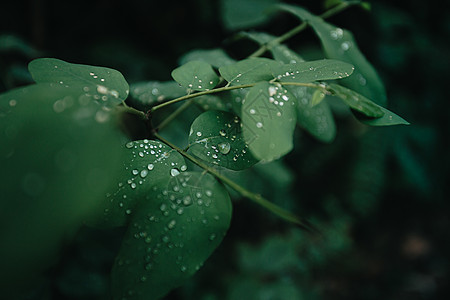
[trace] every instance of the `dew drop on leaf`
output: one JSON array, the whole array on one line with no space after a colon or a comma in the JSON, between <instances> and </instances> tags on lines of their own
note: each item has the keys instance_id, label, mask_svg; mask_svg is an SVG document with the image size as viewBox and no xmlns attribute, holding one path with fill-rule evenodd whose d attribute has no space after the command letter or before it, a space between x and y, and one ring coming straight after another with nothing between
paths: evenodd
<instances>
[{"instance_id":1,"label":"dew drop on leaf","mask_svg":"<svg viewBox=\"0 0 450 300\"><path fill-rule=\"evenodd\" d=\"M176 168L172 168L170 172L171 176L176 176L180 174L180 171Z\"/></svg>"},{"instance_id":2,"label":"dew drop on leaf","mask_svg":"<svg viewBox=\"0 0 450 300\"><path fill-rule=\"evenodd\" d=\"M218 144L219 151L223 154L225 155L229 153L231 149L231 147L229 143L223 142L225 143L222 143Z\"/></svg>"}]
</instances>

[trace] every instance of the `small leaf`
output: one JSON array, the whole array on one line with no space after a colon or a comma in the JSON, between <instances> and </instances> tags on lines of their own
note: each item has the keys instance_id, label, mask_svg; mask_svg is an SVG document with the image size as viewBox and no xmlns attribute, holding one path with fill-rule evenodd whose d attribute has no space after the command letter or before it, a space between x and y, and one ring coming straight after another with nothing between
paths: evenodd
<instances>
[{"instance_id":1,"label":"small leaf","mask_svg":"<svg viewBox=\"0 0 450 300\"><path fill-rule=\"evenodd\" d=\"M172 176L176 176L187 169L184 159L180 154L166 145L158 141L148 140L141 140L137 141L129 142L123 147L123 164L122 171L116 178L116 182L115 189L106 195L103 204L103 215L96 223L91 225L96 227L107 228L125 225L131 214L135 213L134 209L137 202L146 196L153 186L156 179L162 179L169 180Z\"/></svg>"},{"instance_id":2,"label":"small leaf","mask_svg":"<svg viewBox=\"0 0 450 300\"><path fill-rule=\"evenodd\" d=\"M358 48L355 40L351 32L337 27L326 22L322 19L312 14L303 8L284 4L278 6L283 10L290 12L309 24L314 30L320 39L323 47L326 53L327 57L347 62L353 65L355 69L352 76L343 80L341 84L357 92L381 105L385 105L387 101L386 92L384 86L375 69L367 60Z\"/></svg>"},{"instance_id":3,"label":"small leaf","mask_svg":"<svg viewBox=\"0 0 450 300\"><path fill-rule=\"evenodd\" d=\"M349 89L336 84L329 84L329 86L334 95L338 97L345 102L348 106L357 111L363 114L368 117L375 118L383 117L384 113L380 106L358 93Z\"/></svg>"},{"instance_id":4,"label":"small leaf","mask_svg":"<svg viewBox=\"0 0 450 300\"><path fill-rule=\"evenodd\" d=\"M322 91L313 88L303 87L289 87L288 89L297 99L297 122L302 127L311 135L320 141L327 143L331 142L335 139L336 133L336 127L331 110L327 102L321 100L317 105L312 105L314 100L314 93L322 93Z\"/></svg>"},{"instance_id":5,"label":"small leaf","mask_svg":"<svg viewBox=\"0 0 450 300\"><path fill-rule=\"evenodd\" d=\"M80 92L85 93L102 103L112 104L110 105L118 104L125 100L128 96L129 90L128 84L120 72L109 68L69 63L58 59L50 58L40 58L30 62L28 68L34 80L38 83L55 83L70 87L79 87Z\"/></svg>"},{"instance_id":6,"label":"small leaf","mask_svg":"<svg viewBox=\"0 0 450 300\"><path fill-rule=\"evenodd\" d=\"M163 82L153 81L148 82L140 82L132 84L131 85L130 93L131 97L127 101L129 105L135 108L143 111L147 111L153 106L163 101L180 97L186 94L186 90L180 86L177 82L171 81Z\"/></svg>"},{"instance_id":7,"label":"small leaf","mask_svg":"<svg viewBox=\"0 0 450 300\"><path fill-rule=\"evenodd\" d=\"M409 125L410 123L394 113L385 108L379 105L379 109L383 112L383 116L378 118L368 118L363 115L356 115L359 121L367 125L374 126L382 126L403 125Z\"/></svg>"},{"instance_id":8,"label":"small leaf","mask_svg":"<svg viewBox=\"0 0 450 300\"><path fill-rule=\"evenodd\" d=\"M278 2L278 0L248 0L244 1L240 0L222 0L222 18L224 24L227 29L232 30L247 28L256 26L265 23L269 18L267 11L272 5Z\"/></svg>"},{"instance_id":9,"label":"small leaf","mask_svg":"<svg viewBox=\"0 0 450 300\"><path fill-rule=\"evenodd\" d=\"M191 128L189 138L190 151L196 156L210 163L234 170L240 170L248 168L255 164L257 161L250 152L242 136L241 125L240 119L236 116L230 113L218 111L209 111L202 114L193 121Z\"/></svg>"},{"instance_id":10,"label":"small leaf","mask_svg":"<svg viewBox=\"0 0 450 300\"><path fill-rule=\"evenodd\" d=\"M293 146L293 134L296 122L296 113L295 109L296 101L295 97L289 92L281 86L268 83L269 82L261 82L250 89L242 106L242 114L243 132L244 138L254 156L258 159L270 161L278 158L292 150Z\"/></svg>"},{"instance_id":11,"label":"small leaf","mask_svg":"<svg viewBox=\"0 0 450 300\"><path fill-rule=\"evenodd\" d=\"M220 68L221 66L234 64L236 61L228 56L224 50L219 48L215 49L210 49L206 50L202 49L197 49L189 52L182 57L179 64L184 64L190 61L203 61L211 65L216 68Z\"/></svg>"},{"instance_id":12,"label":"small leaf","mask_svg":"<svg viewBox=\"0 0 450 300\"><path fill-rule=\"evenodd\" d=\"M250 84L261 81L268 81L273 79L272 68L279 65L279 63L273 60L265 58L251 58L242 60L232 65L224 66L218 69L223 78L228 81L230 85L237 85Z\"/></svg>"},{"instance_id":13,"label":"small leaf","mask_svg":"<svg viewBox=\"0 0 450 300\"><path fill-rule=\"evenodd\" d=\"M147 195L146 199L140 203L139 207L132 219L131 224L126 234L112 271L112 283L114 299L159 299L165 295L171 290L181 285L198 270L221 242L230 224L232 209L230 198L225 187L209 174L202 174L198 172L186 172L166 180L159 180L155 186Z\"/></svg>"},{"instance_id":14,"label":"small leaf","mask_svg":"<svg viewBox=\"0 0 450 300\"><path fill-rule=\"evenodd\" d=\"M313 107L321 103L325 97L326 96L324 92L318 89L316 89L313 94L310 103L312 107Z\"/></svg>"},{"instance_id":15,"label":"small leaf","mask_svg":"<svg viewBox=\"0 0 450 300\"><path fill-rule=\"evenodd\" d=\"M354 70L353 66L347 63L330 59L325 59L323 60L309 61L290 64L284 64L273 68L273 73L274 77L283 82L293 82L306 83L316 81L338 79L350 76Z\"/></svg>"},{"instance_id":16,"label":"small leaf","mask_svg":"<svg viewBox=\"0 0 450 300\"><path fill-rule=\"evenodd\" d=\"M186 88L191 91L204 91L212 89L217 85L220 79L216 74L212 68L211 65L203 61L191 61L173 70L171 74L175 81Z\"/></svg>"}]
</instances>

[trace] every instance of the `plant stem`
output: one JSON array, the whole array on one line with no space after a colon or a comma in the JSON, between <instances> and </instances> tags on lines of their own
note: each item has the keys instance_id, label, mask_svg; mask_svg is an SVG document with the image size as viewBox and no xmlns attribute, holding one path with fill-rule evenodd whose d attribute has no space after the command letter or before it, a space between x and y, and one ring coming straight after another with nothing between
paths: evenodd
<instances>
[{"instance_id":1,"label":"plant stem","mask_svg":"<svg viewBox=\"0 0 450 300\"><path fill-rule=\"evenodd\" d=\"M243 196L253 201L267 209L276 215L282 218L287 221L291 222L310 232L319 232L309 222L274 204L261 196L250 191L233 181L227 177L219 173L216 169L211 167L183 150L165 139L157 133L155 133L154 136L166 144L197 165L217 178L221 181L229 186L235 190Z\"/></svg>"},{"instance_id":2,"label":"plant stem","mask_svg":"<svg viewBox=\"0 0 450 300\"><path fill-rule=\"evenodd\" d=\"M263 55L267 51L289 39L302 31L307 28L309 24L307 22L303 22L297 26L280 36L263 45L248 57L257 57ZM344 2L326 11L318 17L325 19L335 15L340 12L344 10L353 3Z\"/></svg>"}]
</instances>

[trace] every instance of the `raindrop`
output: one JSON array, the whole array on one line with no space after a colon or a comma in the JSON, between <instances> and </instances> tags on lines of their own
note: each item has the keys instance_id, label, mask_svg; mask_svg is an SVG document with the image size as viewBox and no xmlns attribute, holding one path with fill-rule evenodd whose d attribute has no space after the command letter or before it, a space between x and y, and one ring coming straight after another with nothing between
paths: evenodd
<instances>
[{"instance_id":1,"label":"raindrop","mask_svg":"<svg viewBox=\"0 0 450 300\"><path fill-rule=\"evenodd\" d=\"M132 183L131 186L132 189L135 189L137 185L135 184L137 183Z\"/></svg>"},{"instance_id":2,"label":"raindrop","mask_svg":"<svg viewBox=\"0 0 450 300\"><path fill-rule=\"evenodd\" d=\"M129 142L126 144L126 148L127 148L129 149L133 147L134 143L133 142Z\"/></svg>"},{"instance_id":3,"label":"raindrop","mask_svg":"<svg viewBox=\"0 0 450 300\"><path fill-rule=\"evenodd\" d=\"M250 114L255 114L256 113L255 109L250 109L249 113L250 111Z\"/></svg>"},{"instance_id":4,"label":"raindrop","mask_svg":"<svg viewBox=\"0 0 450 300\"><path fill-rule=\"evenodd\" d=\"M212 192L210 190L206 190L205 193L208 197L211 197L212 196Z\"/></svg>"},{"instance_id":5,"label":"raindrop","mask_svg":"<svg viewBox=\"0 0 450 300\"><path fill-rule=\"evenodd\" d=\"M173 229L175 227L176 223L176 221L175 220L171 220L168 224L167 226L169 229Z\"/></svg>"},{"instance_id":6,"label":"raindrop","mask_svg":"<svg viewBox=\"0 0 450 300\"><path fill-rule=\"evenodd\" d=\"M226 136L226 132L224 130L220 130L219 133L222 137L225 137Z\"/></svg>"},{"instance_id":7,"label":"raindrop","mask_svg":"<svg viewBox=\"0 0 450 300\"><path fill-rule=\"evenodd\" d=\"M219 151L223 154L225 155L229 153L231 149L231 148L230 144L225 142L226 143L222 143L218 144Z\"/></svg>"},{"instance_id":8,"label":"raindrop","mask_svg":"<svg viewBox=\"0 0 450 300\"><path fill-rule=\"evenodd\" d=\"M154 165L150 163L150 164L147 165L147 169L151 171L152 169L153 171Z\"/></svg>"},{"instance_id":9,"label":"raindrop","mask_svg":"<svg viewBox=\"0 0 450 300\"><path fill-rule=\"evenodd\" d=\"M139 171L137 169L133 169L132 172L133 175L138 175Z\"/></svg>"},{"instance_id":10,"label":"raindrop","mask_svg":"<svg viewBox=\"0 0 450 300\"><path fill-rule=\"evenodd\" d=\"M183 199L183 205L188 206L192 204L192 200L190 196L185 196Z\"/></svg>"},{"instance_id":11,"label":"raindrop","mask_svg":"<svg viewBox=\"0 0 450 300\"><path fill-rule=\"evenodd\" d=\"M348 42L344 42L341 44L341 49L344 51L350 50L349 49L351 46L352 45Z\"/></svg>"},{"instance_id":12,"label":"raindrop","mask_svg":"<svg viewBox=\"0 0 450 300\"><path fill-rule=\"evenodd\" d=\"M180 171L176 168L172 168L170 172L171 176L176 176L180 174Z\"/></svg>"},{"instance_id":13,"label":"raindrop","mask_svg":"<svg viewBox=\"0 0 450 300\"><path fill-rule=\"evenodd\" d=\"M144 178L148 175L148 170L145 170L145 169L141 171L140 174L141 177Z\"/></svg>"},{"instance_id":14,"label":"raindrop","mask_svg":"<svg viewBox=\"0 0 450 300\"><path fill-rule=\"evenodd\" d=\"M197 132L196 134L198 137L202 136L202 133L201 132Z\"/></svg>"},{"instance_id":15,"label":"raindrop","mask_svg":"<svg viewBox=\"0 0 450 300\"><path fill-rule=\"evenodd\" d=\"M187 170L187 166L186 165L182 165L180 168L180 170L184 172L185 171Z\"/></svg>"},{"instance_id":16,"label":"raindrop","mask_svg":"<svg viewBox=\"0 0 450 300\"><path fill-rule=\"evenodd\" d=\"M209 240L212 241L216 238L216 234L212 233L214 234L212 234L209 236Z\"/></svg>"},{"instance_id":17,"label":"raindrop","mask_svg":"<svg viewBox=\"0 0 450 300\"><path fill-rule=\"evenodd\" d=\"M262 128L263 126L264 125L260 122L257 122L256 125L257 128Z\"/></svg>"}]
</instances>

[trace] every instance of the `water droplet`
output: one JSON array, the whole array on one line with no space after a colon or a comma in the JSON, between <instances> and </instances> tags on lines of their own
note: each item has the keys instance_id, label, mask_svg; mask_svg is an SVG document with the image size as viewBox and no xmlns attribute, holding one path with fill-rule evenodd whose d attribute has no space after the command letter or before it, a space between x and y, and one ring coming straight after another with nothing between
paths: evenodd
<instances>
[{"instance_id":1,"label":"water droplet","mask_svg":"<svg viewBox=\"0 0 450 300\"><path fill-rule=\"evenodd\" d=\"M212 196L212 192L210 190L206 190L205 193L208 197L211 197Z\"/></svg>"},{"instance_id":2,"label":"water droplet","mask_svg":"<svg viewBox=\"0 0 450 300\"><path fill-rule=\"evenodd\" d=\"M255 114L256 113L255 109L251 109L249 110L250 114Z\"/></svg>"},{"instance_id":3,"label":"water droplet","mask_svg":"<svg viewBox=\"0 0 450 300\"><path fill-rule=\"evenodd\" d=\"M192 200L190 196L188 195L189 196L185 196L183 199L183 205L188 206L192 204Z\"/></svg>"},{"instance_id":4,"label":"water droplet","mask_svg":"<svg viewBox=\"0 0 450 300\"><path fill-rule=\"evenodd\" d=\"M202 133L201 132L197 132L196 134L198 137L202 136Z\"/></svg>"},{"instance_id":5,"label":"water droplet","mask_svg":"<svg viewBox=\"0 0 450 300\"><path fill-rule=\"evenodd\" d=\"M129 142L126 144L126 148L127 148L129 149L133 147L134 143L133 142Z\"/></svg>"},{"instance_id":6,"label":"water droplet","mask_svg":"<svg viewBox=\"0 0 450 300\"><path fill-rule=\"evenodd\" d=\"M170 172L171 176L176 176L180 174L180 171L176 168L172 168Z\"/></svg>"},{"instance_id":7,"label":"water droplet","mask_svg":"<svg viewBox=\"0 0 450 300\"><path fill-rule=\"evenodd\" d=\"M212 158L217 159L218 157L218 156L215 152L212 156Z\"/></svg>"},{"instance_id":8,"label":"water droplet","mask_svg":"<svg viewBox=\"0 0 450 300\"><path fill-rule=\"evenodd\" d=\"M137 169L133 169L132 172L133 175L137 175L139 172Z\"/></svg>"},{"instance_id":9,"label":"water droplet","mask_svg":"<svg viewBox=\"0 0 450 300\"><path fill-rule=\"evenodd\" d=\"M229 153L231 149L231 147L229 143L223 142L225 143L221 143L217 145L219 149L220 152L225 155Z\"/></svg>"},{"instance_id":10,"label":"water droplet","mask_svg":"<svg viewBox=\"0 0 450 300\"><path fill-rule=\"evenodd\" d=\"M226 134L225 130L220 130L219 133L223 138L224 136L225 138Z\"/></svg>"},{"instance_id":11,"label":"water droplet","mask_svg":"<svg viewBox=\"0 0 450 300\"><path fill-rule=\"evenodd\" d=\"M180 168L181 171L183 172L187 170L187 166L186 165L182 165Z\"/></svg>"},{"instance_id":12,"label":"water droplet","mask_svg":"<svg viewBox=\"0 0 450 300\"><path fill-rule=\"evenodd\" d=\"M216 234L212 233L214 234L212 234L209 236L209 240L212 241L216 238Z\"/></svg>"},{"instance_id":13,"label":"water droplet","mask_svg":"<svg viewBox=\"0 0 450 300\"><path fill-rule=\"evenodd\" d=\"M260 122L257 122L256 125L257 128L262 128L263 126L264 125Z\"/></svg>"},{"instance_id":14,"label":"water droplet","mask_svg":"<svg viewBox=\"0 0 450 300\"><path fill-rule=\"evenodd\" d=\"M344 52L345 51L349 50L351 46L350 42L344 42L341 44L341 48Z\"/></svg>"},{"instance_id":15,"label":"water droplet","mask_svg":"<svg viewBox=\"0 0 450 300\"><path fill-rule=\"evenodd\" d=\"M169 229L173 229L175 227L176 223L176 221L175 220L171 220L168 224L167 226Z\"/></svg>"},{"instance_id":16,"label":"water droplet","mask_svg":"<svg viewBox=\"0 0 450 300\"><path fill-rule=\"evenodd\" d=\"M145 169L141 171L140 174L141 177L144 178L148 175L148 170L145 170Z\"/></svg>"},{"instance_id":17,"label":"water droplet","mask_svg":"<svg viewBox=\"0 0 450 300\"><path fill-rule=\"evenodd\" d=\"M131 183L131 188L134 189L135 189L137 185L135 184L137 183Z\"/></svg>"},{"instance_id":18,"label":"water droplet","mask_svg":"<svg viewBox=\"0 0 450 300\"><path fill-rule=\"evenodd\" d=\"M180 267L180 269L183 273L184 272L187 270L187 267L183 265L183 266Z\"/></svg>"},{"instance_id":19,"label":"water droplet","mask_svg":"<svg viewBox=\"0 0 450 300\"><path fill-rule=\"evenodd\" d=\"M169 236L165 235L166 236L163 236L161 240L165 243L168 243L170 240Z\"/></svg>"},{"instance_id":20,"label":"water droplet","mask_svg":"<svg viewBox=\"0 0 450 300\"><path fill-rule=\"evenodd\" d=\"M152 169L153 171L154 165L150 163L150 164L147 165L147 169L151 171Z\"/></svg>"},{"instance_id":21,"label":"water droplet","mask_svg":"<svg viewBox=\"0 0 450 300\"><path fill-rule=\"evenodd\" d=\"M107 94L108 92L108 88L104 87L106 86L98 85L97 88L97 92L103 94Z\"/></svg>"},{"instance_id":22,"label":"water droplet","mask_svg":"<svg viewBox=\"0 0 450 300\"><path fill-rule=\"evenodd\" d=\"M160 209L162 212L166 211L167 207L167 205L163 203L162 205L161 203Z\"/></svg>"}]
</instances>

